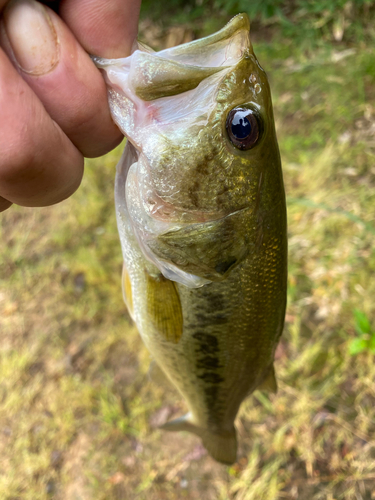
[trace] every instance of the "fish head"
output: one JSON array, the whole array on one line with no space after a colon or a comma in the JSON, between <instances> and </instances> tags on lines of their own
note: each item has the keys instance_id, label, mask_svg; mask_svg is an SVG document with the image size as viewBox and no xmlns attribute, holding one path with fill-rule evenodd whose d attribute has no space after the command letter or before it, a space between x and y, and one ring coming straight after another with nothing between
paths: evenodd
<instances>
[{"instance_id":1,"label":"fish head","mask_svg":"<svg viewBox=\"0 0 375 500\"><path fill-rule=\"evenodd\" d=\"M110 107L115 120L134 147L135 160L128 169L124 189L127 208L134 232L146 257L157 265L165 276L188 286L201 286L212 281L220 281L245 258L252 245L262 217L283 195L280 159L274 125L271 97L267 77L254 55L249 35L250 24L247 15L240 14L215 35L156 53L142 47L126 59L109 61L97 60L97 65L104 70L109 88Z\"/></svg>"}]
</instances>

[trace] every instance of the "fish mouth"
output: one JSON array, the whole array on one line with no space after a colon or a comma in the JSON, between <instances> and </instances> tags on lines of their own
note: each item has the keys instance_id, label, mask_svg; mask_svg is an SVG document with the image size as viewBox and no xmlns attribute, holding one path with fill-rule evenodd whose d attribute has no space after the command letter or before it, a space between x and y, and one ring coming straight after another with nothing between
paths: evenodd
<instances>
[{"instance_id":1,"label":"fish mouth","mask_svg":"<svg viewBox=\"0 0 375 500\"><path fill-rule=\"evenodd\" d=\"M147 182L147 176L140 174L139 169L142 169L141 156L134 146L130 146L133 150L134 160L128 168L122 182L122 197L125 193L125 207L133 233L144 256L155 265L166 278L192 288L197 288L212 282L222 281L246 256L248 249L245 232L237 230L243 225L244 216L252 209L245 207L229 212L184 211L159 197Z\"/></svg>"},{"instance_id":2,"label":"fish mouth","mask_svg":"<svg viewBox=\"0 0 375 500\"><path fill-rule=\"evenodd\" d=\"M216 104L214 96L226 75L235 69L243 58L253 54L249 33L250 23L247 15L237 15L220 31L205 38L156 52L140 44L130 57L119 59L107 59L93 57L96 66L101 69L108 87L109 104L113 118L126 137L140 149L146 144L156 127L162 129L164 134L172 133L177 129L185 130L190 123L206 124Z\"/></svg>"}]
</instances>

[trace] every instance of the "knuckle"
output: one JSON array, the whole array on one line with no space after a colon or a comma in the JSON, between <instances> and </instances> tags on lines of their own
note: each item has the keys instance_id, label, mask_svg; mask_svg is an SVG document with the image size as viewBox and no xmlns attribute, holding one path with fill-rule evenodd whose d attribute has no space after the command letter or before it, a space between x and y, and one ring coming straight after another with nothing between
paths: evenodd
<instances>
[{"instance_id":1,"label":"knuckle","mask_svg":"<svg viewBox=\"0 0 375 500\"><path fill-rule=\"evenodd\" d=\"M2 153L0 161L0 183L19 182L23 182L36 174L34 166L35 166L36 146L28 127L24 125L16 128L8 127L4 134L1 134L0 147Z\"/></svg>"}]
</instances>

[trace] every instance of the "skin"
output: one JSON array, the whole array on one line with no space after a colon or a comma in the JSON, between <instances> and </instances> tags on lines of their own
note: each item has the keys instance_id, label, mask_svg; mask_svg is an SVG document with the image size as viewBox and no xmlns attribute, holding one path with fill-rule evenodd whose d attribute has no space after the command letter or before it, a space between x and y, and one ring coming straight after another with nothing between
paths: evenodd
<instances>
[{"instance_id":1,"label":"skin","mask_svg":"<svg viewBox=\"0 0 375 500\"><path fill-rule=\"evenodd\" d=\"M79 187L83 173L83 158L101 156L115 147L122 140L122 135L110 116L106 89L102 76L90 59L89 53L104 57L124 57L130 54L137 32L138 19L141 0L68 0L44 2L47 6L33 0L0 0L0 107L2 115L0 126L0 211L7 210L13 203L30 207L52 205L68 197Z\"/></svg>"}]
</instances>

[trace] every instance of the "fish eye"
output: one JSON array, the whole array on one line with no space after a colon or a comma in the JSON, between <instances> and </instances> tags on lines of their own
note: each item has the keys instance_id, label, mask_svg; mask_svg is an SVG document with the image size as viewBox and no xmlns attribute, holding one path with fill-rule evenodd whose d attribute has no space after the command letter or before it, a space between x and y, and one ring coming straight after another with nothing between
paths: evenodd
<instances>
[{"instance_id":1,"label":"fish eye","mask_svg":"<svg viewBox=\"0 0 375 500\"><path fill-rule=\"evenodd\" d=\"M226 122L226 129L230 140L235 147L241 150L248 150L254 147L257 143L260 136L260 124L259 119L251 109L243 107L237 107L229 111Z\"/></svg>"}]
</instances>

